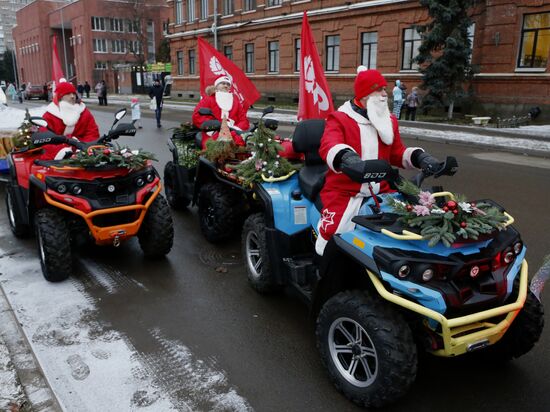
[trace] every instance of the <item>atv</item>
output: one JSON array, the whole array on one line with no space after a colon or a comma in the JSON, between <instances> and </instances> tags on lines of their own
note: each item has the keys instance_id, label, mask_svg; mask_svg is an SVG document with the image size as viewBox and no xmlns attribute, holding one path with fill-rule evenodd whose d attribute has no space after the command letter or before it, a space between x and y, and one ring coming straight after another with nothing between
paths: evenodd
<instances>
[{"instance_id":1,"label":"atv","mask_svg":"<svg viewBox=\"0 0 550 412\"><path fill-rule=\"evenodd\" d=\"M185 131L175 130L168 143L173 159L166 164L164 171L165 194L171 207L175 209L182 209L191 205L198 205L198 213L201 231L208 242L219 243L233 236L242 226L244 219L250 211L250 201L253 194L251 188L243 187L231 173L201 155L196 165L190 166L182 164L181 158L188 153L189 148L194 146L195 150L201 150L202 131L219 131L221 126L220 122L214 118L205 122L200 129L193 129ZM272 130L276 130L278 126L278 121L274 119L264 119L265 125ZM209 115L213 116L211 110L207 108L201 108L200 113L205 116ZM262 111L262 117L274 111L271 105ZM257 124L256 122L250 131L243 133L245 136L255 131Z\"/></svg>"},{"instance_id":2,"label":"atv","mask_svg":"<svg viewBox=\"0 0 550 412\"><path fill-rule=\"evenodd\" d=\"M43 275L48 281L57 282L67 279L73 270L74 246L92 241L98 245L112 245L116 247L129 238L137 236L145 256L149 258L160 258L170 251L173 241L173 224L168 204L162 195L160 178L149 160L138 170L112 166L108 162L105 166L83 167L68 166L64 160L44 160L40 159L45 144L68 145L82 151L97 147L112 148L111 141L121 136L133 136L137 132L133 124L117 123L127 111L123 109L115 113L115 120L109 132L93 143L84 143L72 138L56 135L51 131L41 131L31 134L32 144L8 154L9 175L6 191L6 207L10 227L15 236L21 238L29 236L34 228L36 236ZM47 129L46 121L37 117L29 119L33 125Z\"/></svg>"},{"instance_id":3,"label":"atv","mask_svg":"<svg viewBox=\"0 0 550 412\"><path fill-rule=\"evenodd\" d=\"M526 249L519 234L512 225L514 219L493 201L506 218L505 229L471 242L456 242L450 247L440 244L430 247L424 237L404 227L389 205L388 197L404 200L406 196L398 192L368 198L362 209L364 214L354 218L355 230L335 235L327 244L323 256L316 255L314 245L322 207L319 195L327 168L317 152L324 127L324 120L306 120L297 125L293 139L294 150L305 154L305 167L284 181L268 180L254 186L257 212L246 218L242 233L242 248L249 284L259 293L271 293L286 287L294 288L307 304L315 321L316 340L321 359L334 385L350 400L367 407L382 407L405 395L415 380L419 349L440 357L453 357L477 351L480 356L500 360L518 357L531 350L541 335L543 324L542 304L528 288L528 272L525 257ZM453 157L448 159L438 172L423 171L413 179L419 186L426 177L454 174L458 166ZM432 196L443 197L453 195L437 189Z\"/></svg>"}]
</instances>

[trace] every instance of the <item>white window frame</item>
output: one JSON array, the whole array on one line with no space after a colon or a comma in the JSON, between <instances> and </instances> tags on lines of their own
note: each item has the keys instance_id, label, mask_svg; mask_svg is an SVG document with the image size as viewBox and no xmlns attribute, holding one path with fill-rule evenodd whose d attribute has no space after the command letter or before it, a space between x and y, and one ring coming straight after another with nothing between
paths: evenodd
<instances>
[{"instance_id":1,"label":"white window frame","mask_svg":"<svg viewBox=\"0 0 550 412\"><path fill-rule=\"evenodd\" d=\"M102 31L102 32L106 31L105 18L103 17L92 16L91 19L91 30L94 31Z\"/></svg>"},{"instance_id":2,"label":"white window frame","mask_svg":"<svg viewBox=\"0 0 550 412\"><path fill-rule=\"evenodd\" d=\"M93 53L106 53L108 52L106 39L98 38L94 38L93 41Z\"/></svg>"},{"instance_id":3,"label":"white window frame","mask_svg":"<svg viewBox=\"0 0 550 412\"><path fill-rule=\"evenodd\" d=\"M376 69L377 61L378 32L374 31L370 32L361 32L361 64L369 69Z\"/></svg>"},{"instance_id":4,"label":"white window frame","mask_svg":"<svg viewBox=\"0 0 550 412\"><path fill-rule=\"evenodd\" d=\"M110 28L112 32L124 33L124 23L123 19L119 18L111 18L110 21Z\"/></svg>"}]
</instances>

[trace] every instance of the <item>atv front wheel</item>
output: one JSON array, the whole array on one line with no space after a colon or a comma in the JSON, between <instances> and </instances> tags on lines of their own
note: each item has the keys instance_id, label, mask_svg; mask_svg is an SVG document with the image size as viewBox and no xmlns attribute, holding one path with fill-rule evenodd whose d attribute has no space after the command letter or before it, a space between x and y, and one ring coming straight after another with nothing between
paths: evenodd
<instances>
[{"instance_id":1,"label":"atv front wheel","mask_svg":"<svg viewBox=\"0 0 550 412\"><path fill-rule=\"evenodd\" d=\"M173 244L174 231L173 226L173 221L170 213L170 209L166 200L160 193L151 204L142 223L138 233L139 242L145 257L153 259L161 258L170 252Z\"/></svg>"},{"instance_id":2,"label":"atv front wheel","mask_svg":"<svg viewBox=\"0 0 550 412\"><path fill-rule=\"evenodd\" d=\"M19 238L27 238L30 234L30 229L29 225L21 223L21 219L22 220L15 206L15 202L13 190L9 187L6 187L6 211L7 211L10 228L14 235Z\"/></svg>"},{"instance_id":3,"label":"atv front wheel","mask_svg":"<svg viewBox=\"0 0 550 412\"><path fill-rule=\"evenodd\" d=\"M524 306L502 338L497 342L478 354L493 362L505 362L521 356L529 352L539 340L544 326L544 310L542 305L532 292L529 289Z\"/></svg>"},{"instance_id":4,"label":"atv front wheel","mask_svg":"<svg viewBox=\"0 0 550 412\"><path fill-rule=\"evenodd\" d=\"M242 233L242 248L246 265L249 285L260 293L268 293L277 291L280 287L276 283L273 278L273 274L267 246L265 218L262 213L258 213L249 216L245 221Z\"/></svg>"},{"instance_id":5,"label":"atv front wheel","mask_svg":"<svg viewBox=\"0 0 550 412\"><path fill-rule=\"evenodd\" d=\"M178 210L186 208L189 205L190 201L184 197L181 193L178 193L178 188L176 174L177 170L176 169L177 166L170 160L166 165L164 171L164 186L165 190L166 198L170 206L174 209Z\"/></svg>"},{"instance_id":6,"label":"atv front wheel","mask_svg":"<svg viewBox=\"0 0 550 412\"><path fill-rule=\"evenodd\" d=\"M317 346L324 364L334 384L347 398L360 405L368 407L381 407L395 401L404 395L416 378L417 364L417 353L411 330L402 317L385 302L362 291L346 291L338 294L327 301L322 308L317 320L316 327Z\"/></svg>"},{"instance_id":7,"label":"atv front wheel","mask_svg":"<svg viewBox=\"0 0 550 412\"><path fill-rule=\"evenodd\" d=\"M37 211L35 218L35 223L36 235L40 257L41 268L45 279L51 282L59 282L68 278L72 272L73 266L73 261L70 240L70 231L67 225L64 216L57 210L44 208Z\"/></svg>"},{"instance_id":8,"label":"atv front wheel","mask_svg":"<svg viewBox=\"0 0 550 412\"><path fill-rule=\"evenodd\" d=\"M199 204L198 212L201 230L206 239L212 243L217 243L230 238L233 234L239 214L236 197L232 190L228 187L220 183L208 183L201 187L199 195Z\"/></svg>"}]
</instances>

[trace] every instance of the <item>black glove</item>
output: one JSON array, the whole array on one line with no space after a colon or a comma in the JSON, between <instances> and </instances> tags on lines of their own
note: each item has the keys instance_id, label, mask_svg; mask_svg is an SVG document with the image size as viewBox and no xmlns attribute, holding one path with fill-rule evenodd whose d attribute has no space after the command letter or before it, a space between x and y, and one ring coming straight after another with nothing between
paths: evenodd
<instances>
[{"instance_id":1,"label":"black glove","mask_svg":"<svg viewBox=\"0 0 550 412\"><path fill-rule=\"evenodd\" d=\"M443 167L443 163L433 156L426 152L422 152L417 155L415 161L413 161L413 165L417 167L430 174L434 174L439 171Z\"/></svg>"},{"instance_id":2,"label":"black glove","mask_svg":"<svg viewBox=\"0 0 550 412\"><path fill-rule=\"evenodd\" d=\"M361 160L358 154L352 151L348 151L342 155L340 166L341 171L351 178L352 180L360 183L371 182L380 182L384 180L395 180L398 176L398 172L392 168L388 162L384 160Z\"/></svg>"}]
</instances>

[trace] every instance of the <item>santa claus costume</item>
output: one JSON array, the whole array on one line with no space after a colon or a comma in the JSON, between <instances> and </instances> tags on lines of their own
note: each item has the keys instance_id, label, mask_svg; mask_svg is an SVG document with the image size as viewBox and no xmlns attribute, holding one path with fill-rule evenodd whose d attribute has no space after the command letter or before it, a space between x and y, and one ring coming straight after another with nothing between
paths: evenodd
<instances>
[{"instance_id":1,"label":"santa claus costume","mask_svg":"<svg viewBox=\"0 0 550 412\"><path fill-rule=\"evenodd\" d=\"M232 93L220 91L214 93L203 97L199 102L194 111L192 118L193 123L196 127L200 128L205 121L216 119L222 121L223 117L227 117L228 126L232 129L231 134L234 141L237 145L244 146L245 142L235 130L245 131L249 129L250 125L246 115L246 112L236 96ZM205 148L205 144L208 139L217 140L219 132L202 132L202 147ZM221 76L216 79L214 86L218 86L221 82L232 84L231 80L226 76ZM201 115L198 111L202 108L209 108L212 112L214 117L207 115Z\"/></svg>"},{"instance_id":2,"label":"santa claus costume","mask_svg":"<svg viewBox=\"0 0 550 412\"><path fill-rule=\"evenodd\" d=\"M350 220L357 215L365 198L374 194L383 193L391 190L387 182L375 183L364 183L355 182L338 168L335 164L347 150L357 154L361 160L385 160L393 166L404 168L414 168L411 158L412 153L420 148L406 148L401 141L396 117L389 112L386 93L381 91L388 84L379 71L359 68L354 87L356 98L345 103L328 117L319 152L329 167L324 185L320 194L323 207L318 227L319 235L316 242L316 252L321 256L329 239L336 233L343 233L354 229L355 224ZM367 107L362 107L360 100L368 96Z\"/></svg>"},{"instance_id":3,"label":"santa claus costume","mask_svg":"<svg viewBox=\"0 0 550 412\"><path fill-rule=\"evenodd\" d=\"M56 88L53 100L46 108L46 113L42 116L48 123L49 128L56 134L77 138L79 141L86 142L96 141L99 137L99 130L94 118L91 113L82 102L75 104L62 100L63 96L72 93L76 95L76 89L70 82L60 82ZM44 150L43 159L55 159L62 158L67 151L68 146L64 145L45 145Z\"/></svg>"}]
</instances>

